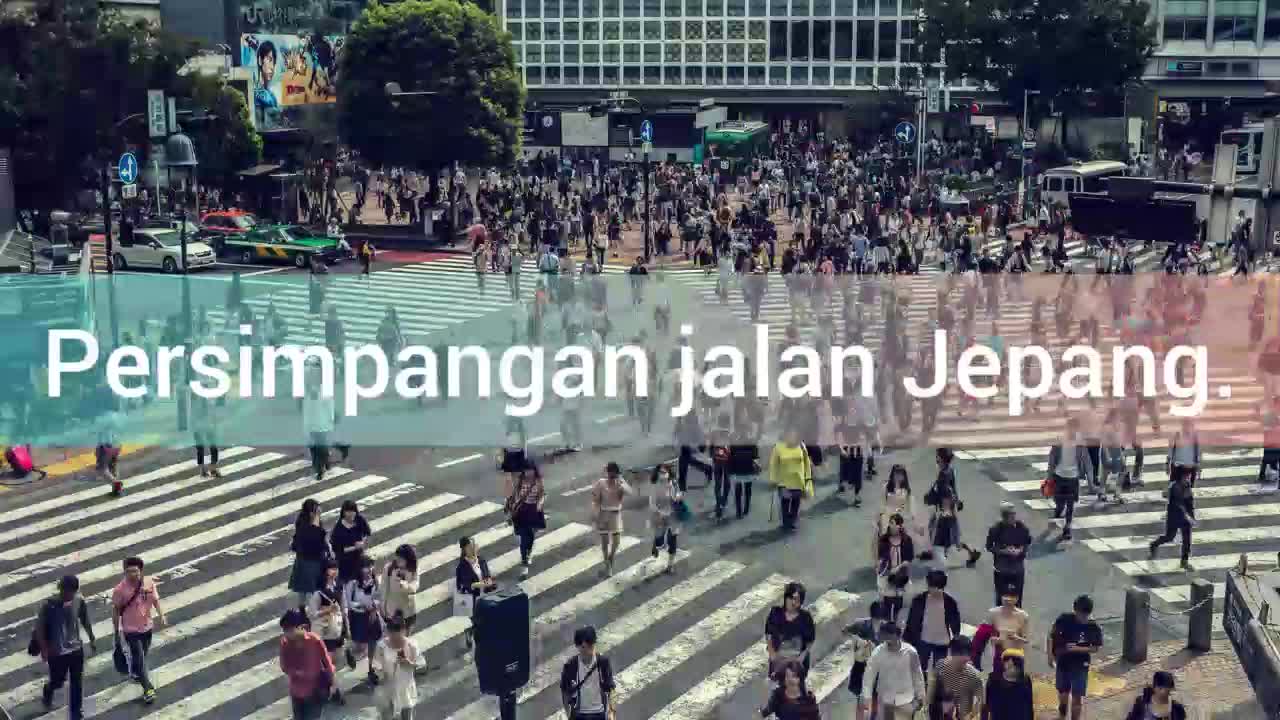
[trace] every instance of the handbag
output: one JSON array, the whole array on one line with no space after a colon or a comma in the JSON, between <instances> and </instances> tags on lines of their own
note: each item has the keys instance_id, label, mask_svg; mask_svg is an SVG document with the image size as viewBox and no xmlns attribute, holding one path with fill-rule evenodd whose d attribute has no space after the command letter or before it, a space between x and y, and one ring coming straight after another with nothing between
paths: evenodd
<instances>
[{"instance_id":1,"label":"handbag","mask_svg":"<svg viewBox=\"0 0 1280 720\"><path fill-rule=\"evenodd\" d=\"M115 633L115 639L112 657L115 670L119 673L125 675L129 674L129 663L124 651L122 640L122 630ZM118 608L117 613L121 615L136 600L142 589L145 579L140 579L138 586L133 594L127 602Z\"/></svg>"},{"instance_id":2,"label":"handbag","mask_svg":"<svg viewBox=\"0 0 1280 720\"><path fill-rule=\"evenodd\" d=\"M1056 493L1056 480L1051 476L1044 479L1041 484L1040 488L1042 496L1046 498L1052 498Z\"/></svg>"}]
</instances>

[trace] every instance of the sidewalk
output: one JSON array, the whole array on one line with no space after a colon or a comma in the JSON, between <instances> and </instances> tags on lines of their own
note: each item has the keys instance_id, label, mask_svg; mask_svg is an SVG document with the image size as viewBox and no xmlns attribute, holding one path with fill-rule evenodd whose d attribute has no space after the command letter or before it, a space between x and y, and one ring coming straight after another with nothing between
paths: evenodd
<instances>
[{"instance_id":1,"label":"sidewalk","mask_svg":"<svg viewBox=\"0 0 1280 720\"><path fill-rule=\"evenodd\" d=\"M1090 674L1089 696L1086 700L1084 717L1094 720L1124 719L1136 699L1158 669L1174 673L1176 684L1175 698L1186 706L1189 720L1262 719L1264 714L1257 702L1251 685L1227 639L1215 637L1215 649L1207 653L1197 653L1187 650L1183 640L1154 643L1150 646L1148 661L1138 665L1127 663L1118 655L1098 660ZM1057 717L1054 678L1051 674L1033 673L1034 691L1038 720L1052 720Z\"/></svg>"}]
</instances>

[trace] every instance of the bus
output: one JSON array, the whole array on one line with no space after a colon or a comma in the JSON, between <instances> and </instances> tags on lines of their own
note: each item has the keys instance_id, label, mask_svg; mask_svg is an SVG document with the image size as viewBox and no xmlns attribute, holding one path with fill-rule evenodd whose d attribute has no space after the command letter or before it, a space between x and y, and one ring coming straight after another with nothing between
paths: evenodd
<instances>
[{"instance_id":1,"label":"bus","mask_svg":"<svg viewBox=\"0 0 1280 720\"><path fill-rule=\"evenodd\" d=\"M770 143L770 127L764 122L747 122L729 121L721 123L717 128L707 130L705 136L708 157L717 164L723 179L735 178L756 157L768 154Z\"/></svg>"},{"instance_id":2,"label":"bus","mask_svg":"<svg viewBox=\"0 0 1280 720\"><path fill-rule=\"evenodd\" d=\"M1237 146L1236 170L1239 175L1257 174L1262 153L1263 133L1264 127L1262 123L1249 123L1237 129L1230 129L1223 132L1220 138L1220 144L1229 144Z\"/></svg>"},{"instance_id":3,"label":"bus","mask_svg":"<svg viewBox=\"0 0 1280 720\"><path fill-rule=\"evenodd\" d=\"M1068 206L1068 193L1079 192L1106 192L1104 178L1127 175L1128 168L1124 163L1113 161L1090 161L1046 170L1040 177L1040 190L1043 201L1056 205Z\"/></svg>"}]
</instances>

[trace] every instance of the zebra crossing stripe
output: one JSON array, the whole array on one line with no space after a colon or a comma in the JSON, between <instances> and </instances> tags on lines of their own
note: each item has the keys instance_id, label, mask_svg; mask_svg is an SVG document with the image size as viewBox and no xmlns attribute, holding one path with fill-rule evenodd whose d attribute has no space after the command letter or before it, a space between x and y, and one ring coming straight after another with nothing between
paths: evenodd
<instances>
[{"instance_id":1,"label":"zebra crossing stripe","mask_svg":"<svg viewBox=\"0 0 1280 720\"><path fill-rule=\"evenodd\" d=\"M1198 486L1193 489L1196 500L1229 499L1254 496L1258 495L1259 485L1249 484L1214 486ZM1144 490L1122 493L1126 507L1138 504L1164 503L1167 499L1163 490ZM1024 501L1029 508L1039 510L1055 510L1054 499L1032 498ZM1076 511L1077 515L1088 511L1088 503L1083 503ZM1256 475L1256 469L1252 469L1251 475ZM1087 491L1082 485L1082 495Z\"/></svg>"},{"instance_id":2,"label":"zebra crossing stripe","mask_svg":"<svg viewBox=\"0 0 1280 720\"><path fill-rule=\"evenodd\" d=\"M156 500L174 493L188 493L203 484L222 483L222 479L211 477L202 477L198 475L142 492L134 492L132 478L125 479L131 491L124 496L113 500L111 506L113 517L111 521L113 525L137 523L146 518L136 515L119 515L124 509L143 504L148 512L165 505L151 505ZM91 506L71 512L59 514L44 520L31 523L0 533L0 546L5 546L25 536L31 536L74 523L81 523L96 516L102 511L101 507ZM277 460L285 456L274 453L266 453L258 456L222 466L222 472L229 474ZM145 517L166 512L171 507L164 510ZM0 554L0 559L9 559L4 554ZM102 495L100 489L96 495Z\"/></svg>"},{"instance_id":3,"label":"zebra crossing stripe","mask_svg":"<svg viewBox=\"0 0 1280 720\"><path fill-rule=\"evenodd\" d=\"M57 496L45 501L23 506L16 510L0 513L0 525L16 522L27 522L31 517L71 505L101 498L103 491L102 486L95 486L89 489ZM196 469L198 464L193 460L187 460L126 478L131 491L138 487L182 473ZM234 447L221 451L220 455L224 458L238 457L254 449L246 447Z\"/></svg>"},{"instance_id":4,"label":"zebra crossing stripe","mask_svg":"<svg viewBox=\"0 0 1280 720\"><path fill-rule=\"evenodd\" d=\"M637 607L599 630L598 634L604 646L620 644L660 622L735 575L744 567L740 564L726 561L716 561L696 574ZM526 702L558 682L562 665L577 653L576 648L570 647L538 664L532 673L529 682L518 694L518 702ZM487 698L479 698L451 715L449 720L490 720L494 715L490 707L493 702ZM769 596L774 597L780 592L781 585L770 588Z\"/></svg>"},{"instance_id":5,"label":"zebra crossing stripe","mask_svg":"<svg viewBox=\"0 0 1280 720\"><path fill-rule=\"evenodd\" d=\"M1276 538L1280 532L1280 526L1269 526L1265 527L1232 528L1217 530L1195 530L1194 540L1202 545L1270 540ZM1084 542L1089 548L1099 552L1116 552L1146 549L1153 538L1152 534L1140 536L1116 536L1089 539Z\"/></svg>"},{"instance_id":6,"label":"zebra crossing stripe","mask_svg":"<svg viewBox=\"0 0 1280 720\"><path fill-rule=\"evenodd\" d=\"M185 720L213 710L231 700L276 680L279 675L279 663L276 658L254 666L221 681L214 686L185 697L148 716L156 720ZM556 548L591 531L588 526L570 523L540 538L543 548ZM233 656L272 638L271 626L269 622L226 642L236 641L244 645L228 656ZM190 672L197 672L209 666L223 651L217 648L220 643L185 657L182 666L195 668ZM494 574L499 574L518 563L518 550L513 550L494 561L490 566ZM439 596L443 590L444 600L449 598L453 584L452 578L434 586L428 592L433 596ZM248 633L253 633L256 637L239 639ZM420 610L435 604L419 605Z\"/></svg>"},{"instance_id":7,"label":"zebra crossing stripe","mask_svg":"<svg viewBox=\"0 0 1280 720\"><path fill-rule=\"evenodd\" d=\"M1051 448L1047 445L1039 446L965 450L957 452L963 457L978 460L991 460L1030 457L1046 458ZM1206 453L1201 456L1205 460L1259 459L1262 454L1260 450L1250 450L1243 453ZM1145 463L1152 466L1163 465L1168 454L1147 455ZM1162 441L1153 442L1151 446L1163 448L1167 447L1168 439L1166 436ZM1042 462L1037 466L1042 470L1047 469L1047 463ZM1144 444L1144 449L1152 448Z\"/></svg>"},{"instance_id":8,"label":"zebra crossing stripe","mask_svg":"<svg viewBox=\"0 0 1280 720\"><path fill-rule=\"evenodd\" d=\"M1179 559L1160 559L1112 563L1116 568L1128 575L1156 575L1182 572ZM1195 571L1225 570L1235 567L1239 561L1240 553L1220 554L1193 557L1192 564ZM1251 552L1247 554L1249 565L1256 567L1260 566L1273 567L1277 558L1275 551L1269 552Z\"/></svg>"},{"instance_id":9,"label":"zebra crossing stripe","mask_svg":"<svg viewBox=\"0 0 1280 720\"><path fill-rule=\"evenodd\" d=\"M1148 512L1126 512L1122 514L1098 514L1081 516L1078 510L1087 509L1087 504L1085 508L1078 508L1073 523L1073 528L1093 529L1114 528L1132 525L1143 525L1150 524L1164 526L1166 514L1164 510ZM1215 507L1199 508L1196 513L1197 519L1201 521L1216 520L1235 520L1248 517L1268 517L1280 514L1280 503L1265 503Z\"/></svg>"},{"instance_id":10,"label":"zebra crossing stripe","mask_svg":"<svg viewBox=\"0 0 1280 720\"><path fill-rule=\"evenodd\" d=\"M764 668L764 652L760 644L754 643L750 647L707 677L655 715L651 720L698 720L709 714L715 707L730 697L753 678L761 675ZM815 625L821 625L837 618L855 603L859 596L836 590L830 590L818 598L811 610ZM622 679L630 672L630 668L618 676L618 690L615 695L625 692L638 692L643 686L637 688L633 691ZM739 613L734 620L735 625L756 611ZM678 661L667 664L663 672L675 668ZM564 720L563 715L557 715L554 720ZM810 688L814 679L810 676ZM679 642L674 639L671 644Z\"/></svg>"},{"instance_id":11,"label":"zebra crossing stripe","mask_svg":"<svg viewBox=\"0 0 1280 720\"><path fill-rule=\"evenodd\" d=\"M212 487L200 492L189 493L194 487L181 488L184 494L168 502L147 504L136 512L118 515L113 512L111 516L95 524L80 524L73 530L38 541L21 543L9 550L0 553L0 561L13 561L64 547L72 547L79 541L109 532L122 526L145 527L144 521L190 506L203 507L207 501L235 493L305 466L304 461L294 461L279 467L231 481L218 481ZM225 466L224 472L231 474L281 459L285 456L277 453L266 453ZM77 551L77 560L98 555L91 549L87 551ZM82 510L76 515L85 515L80 520L95 516L96 512Z\"/></svg>"},{"instance_id":12,"label":"zebra crossing stripe","mask_svg":"<svg viewBox=\"0 0 1280 720\"><path fill-rule=\"evenodd\" d=\"M239 518L234 522L222 524L213 529L160 545L147 551L148 562L157 562L225 538L268 522L277 521L297 512L297 508L280 506ZM191 515L149 530L148 537L156 537L214 519L224 514L240 512L241 506L229 504L222 508ZM323 502L343 497L387 481L383 476L367 475L345 484L327 489L312 496L318 501ZM0 616L18 609L32 607L49 593L46 587L38 587L29 591L5 596L0 602ZM120 571L117 559L113 559L111 563L77 573L82 586L112 577ZM126 548L137 548L137 540L127 534L92 548L94 555L117 552ZM279 490L270 490L259 494L255 501L259 503L270 500L279 495ZM351 471L344 468L335 468L330 473L330 477L340 477ZM300 461L304 467L310 461Z\"/></svg>"},{"instance_id":13,"label":"zebra crossing stripe","mask_svg":"<svg viewBox=\"0 0 1280 720\"><path fill-rule=\"evenodd\" d=\"M220 626L228 620L253 611L270 602L282 600L287 597L287 589L277 586L221 604L208 612L198 614L178 624L154 629L152 650L193 637ZM211 581L165 597L163 602L167 617L172 618L183 609L289 568L295 555L288 552L229 574L219 575ZM378 519L381 526L393 527L463 499L458 495L440 494ZM474 511L477 517L491 511L475 512L475 508L466 508L447 519L446 523L429 525L393 542L386 542L369 549L370 556L389 555L401 542L413 542L413 536L429 530L435 535L443 534L466 521ZM18 705L38 699L43 679L37 679L16 688L8 696L14 704ZM15 654L0 659L0 677L40 661L24 654ZM403 496L384 491L359 499L360 507L368 509ZM105 653L86 658L85 673L89 674L108 667L110 660ZM95 637L109 637L113 630L111 621L107 619L93 625ZM336 517L340 511L336 508L323 513L321 517ZM152 574L153 579L164 577L170 570ZM109 598L110 588L101 595ZM280 534L278 530L268 534Z\"/></svg>"}]
</instances>

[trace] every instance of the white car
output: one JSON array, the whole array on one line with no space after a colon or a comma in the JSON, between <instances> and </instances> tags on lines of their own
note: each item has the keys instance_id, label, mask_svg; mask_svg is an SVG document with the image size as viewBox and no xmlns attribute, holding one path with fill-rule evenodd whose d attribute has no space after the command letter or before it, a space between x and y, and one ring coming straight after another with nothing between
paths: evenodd
<instances>
[{"instance_id":1,"label":"white car","mask_svg":"<svg viewBox=\"0 0 1280 720\"><path fill-rule=\"evenodd\" d=\"M181 236L178 230L146 228L134 230L131 243L121 238L114 251L114 269L123 270L134 268L158 268L168 273L180 272L182 267L181 256ZM187 269L192 270L213 266L216 261L212 248L203 242L189 241L187 245Z\"/></svg>"}]
</instances>

